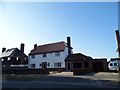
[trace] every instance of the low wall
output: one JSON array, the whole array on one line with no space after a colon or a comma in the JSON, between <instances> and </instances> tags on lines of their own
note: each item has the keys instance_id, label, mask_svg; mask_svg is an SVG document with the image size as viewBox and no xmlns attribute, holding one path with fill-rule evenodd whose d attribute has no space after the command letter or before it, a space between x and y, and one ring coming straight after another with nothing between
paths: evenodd
<instances>
[{"instance_id":1,"label":"low wall","mask_svg":"<svg viewBox=\"0 0 120 90\"><path fill-rule=\"evenodd\" d=\"M80 69L73 69L73 75L82 75L90 72L92 71L88 68L82 68Z\"/></svg>"},{"instance_id":2,"label":"low wall","mask_svg":"<svg viewBox=\"0 0 120 90\"><path fill-rule=\"evenodd\" d=\"M49 70L48 69L44 70L40 69L34 69L20 68L6 68L2 69L2 74L49 74Z\"/></svg>"}]
</instances>

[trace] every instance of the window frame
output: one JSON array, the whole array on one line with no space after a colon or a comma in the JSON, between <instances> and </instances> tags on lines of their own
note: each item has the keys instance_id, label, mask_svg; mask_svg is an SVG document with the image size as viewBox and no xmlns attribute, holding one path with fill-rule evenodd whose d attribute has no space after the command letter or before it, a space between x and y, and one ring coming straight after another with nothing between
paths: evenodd
<instances>
[{"instance_id":1,"label":"window frame","mask_svg":"<svg viewBox=\"0 0 120 90\"><path fill-rule=\"evenodd\" d=\"M47 53L45 53L41 55L43 56L41 57L46 58L47 57Z\"/></svg>"},{"instance_id":2,"label":"window frame","mask_svg":"<svg viewBox=\"0 0 120 90\"><path fill-rule=\"evenodd\" d=\"M31 58L34 59L35 57L35 55L31 55Z\"/></svg>"},{"instance_id":3,"label":"window frame","mask_svg":"<svg viewBox=\"0 0 120 90\"><path fill-rule=\"evenodd\" d=\"M59 68L62 66L61 62L56 62L55 64L54 62L54 67Z\"/></svg>"},{"instance_id":4,"label":"window frame","mask_svg":"<svg viewBox=\"0 0 120 90\"><path fill-rule=\"evenodd\" d=\"M55 52L55 56L60 56L60 52Z\"/></svg>"},{"instance_id":5,"label":"window frame","mask_svg":"<svg viewBox=\"0 0 120 90\"><path fill-rule=\"evenodd\" d=\"M31 69L32 68L35 68L35 64L30 64Z\"/></svg>"}]
</instances>

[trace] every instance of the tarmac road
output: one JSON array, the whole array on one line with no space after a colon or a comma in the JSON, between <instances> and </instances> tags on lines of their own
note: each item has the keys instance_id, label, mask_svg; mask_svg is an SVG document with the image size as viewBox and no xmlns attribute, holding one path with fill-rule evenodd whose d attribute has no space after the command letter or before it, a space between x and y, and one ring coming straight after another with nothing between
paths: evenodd
<instances>
[{"instance_id":1,"label":"tarmac road","mask_svg":"<svg viewBox=\"0 0 120 90\"><path fill-rule=\"evenodd\" d=\"M92 80L80 78L64 77L47 76L46 76L42 77L40 80L36 81L9 81L11 80L3 81L2 84L2 88L12 88L10 89L19 88L120 88L117 86L105 85L100 81L96 80Z\"/></svg>"}]
</instances>

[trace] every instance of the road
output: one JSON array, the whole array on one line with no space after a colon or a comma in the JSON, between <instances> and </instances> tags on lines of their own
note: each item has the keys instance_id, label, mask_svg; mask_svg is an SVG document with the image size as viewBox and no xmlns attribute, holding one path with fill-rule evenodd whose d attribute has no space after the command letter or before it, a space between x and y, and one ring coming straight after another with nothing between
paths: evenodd
<instances>
[{"instance_id":1,"label":"road","mask_svg":"<svg viewBox=\"0 0 120 90\"><path fill-rule=\"evenodd\" d=\"M67 83L53 82L45 82L41 81L43 82L39 81L6 81L8 82L3 82L3 88L94 88L92 87L97 88L99 87L97 86L92 86L88 85L88 86L80 84L72 83Z\"/></svg>"},{"instance_id":2,"label":"road","mask_svg":"<svg viewBox=\"0 0 120 90\"><path fill-rule=\"evenodd\" d=\"M106 80L111 79L115 79L117 80L116 76L110 74L110 75L102 73L101 73L98 75L90 75L84 76L86 75L82 76L68 76L67 73L63 73L67 75L64 76L63 74L61 75L56 76L52 75L48 76L40 76L39 80L31 81L18 81L4 80L2 83L2 87L5 88L11 88L11 89L15 88L19 89L17 88L30 88L28 89L32 88L36 89L37 88L120 88L117 83L113 85L113 83L110 83L108 80L106 84Z\"/></svg>"}]
</instances>

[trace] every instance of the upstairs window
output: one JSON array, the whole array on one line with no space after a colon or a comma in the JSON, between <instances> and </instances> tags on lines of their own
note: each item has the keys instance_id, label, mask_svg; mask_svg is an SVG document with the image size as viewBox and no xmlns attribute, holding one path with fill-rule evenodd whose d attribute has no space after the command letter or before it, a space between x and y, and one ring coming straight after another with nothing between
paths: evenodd
<instances>
[{"instance_id":1,"label":"upstairs window","mask_svg":"<svg viewBox=\"0 0 120 90\"><path fill-rule=\"evenodd\" d=\"M45 53L41 55L43 56L41 57L47 57L47 54Z\"/></svg>"},{"instance_id":2,"label":"upstairs window","mask_svg":"<svg viewBox=\"0 0 120 90\"><path fill-rule=\"evenodd\" d=\"M31 58L35 58L35 55L31 55Z\"/></svg>"},{"instance_id":3,"label":"upstairs window","mask_svg":"<svg viewBox=\"0 0 120 90\"><path fill-rule=\"evenodd\" d=\"M60 56L60 52L55 52L55 56Z\"/></svg>"}]
</instances>

